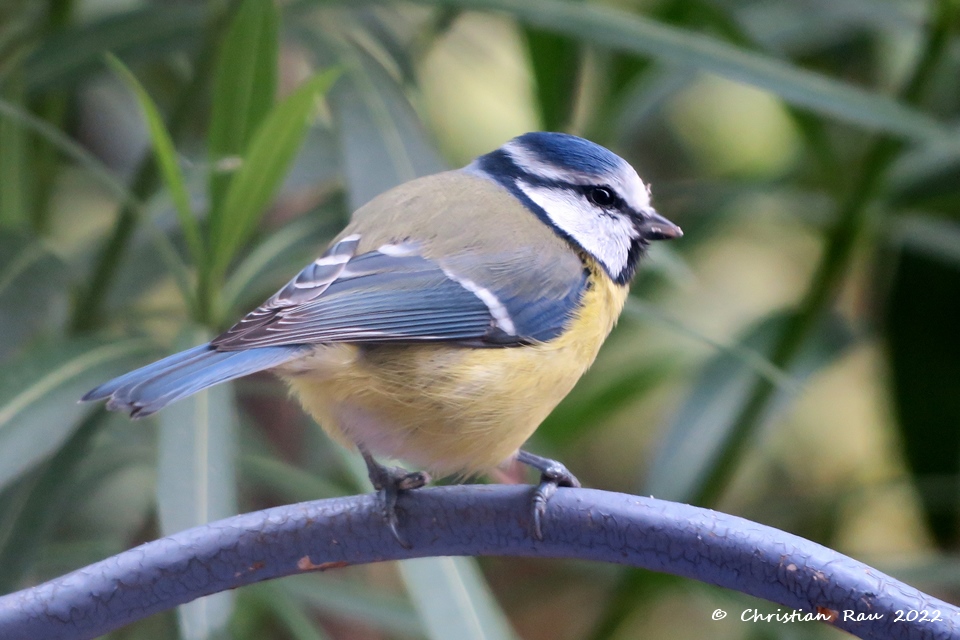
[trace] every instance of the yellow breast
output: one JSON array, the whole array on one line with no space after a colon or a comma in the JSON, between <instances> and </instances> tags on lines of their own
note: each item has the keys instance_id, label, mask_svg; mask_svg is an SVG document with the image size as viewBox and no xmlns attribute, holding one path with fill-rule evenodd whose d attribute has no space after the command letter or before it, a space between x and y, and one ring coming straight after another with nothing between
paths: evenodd
<instances>
[{"instance_id":1,"label":"yellow breast","mask_svg":"<svg viewBox=\"0 0 960 640\"><path fill-rule=\"evenodd\" d=\"M569 391L592 363L620 313L628 291L594 269L581 304L566 331L556 339L535 345L507 348L472 348L439 344L360 347L342 344L318 347L312 356L297 361L280 372L306 409L332 437L349 447L360 443L375 455L401 459L440 475L458 474L469 475L489 470L511 457Z\"/></svg>"}]
</instances>

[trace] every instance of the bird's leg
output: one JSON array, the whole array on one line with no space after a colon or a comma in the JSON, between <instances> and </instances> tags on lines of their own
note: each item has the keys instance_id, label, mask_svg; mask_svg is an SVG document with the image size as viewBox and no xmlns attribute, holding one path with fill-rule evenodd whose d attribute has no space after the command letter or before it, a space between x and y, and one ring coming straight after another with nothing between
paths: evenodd
<instances>
[{"instance_id":1,"label":"bird's leg","mask_svg":"<svg viewBox=\"0 0 960 640\"><path fill-rule=\"evenodd\" d=\"M430 476L423 471L409 472L399 467L386 467L378 463L364 446L358 448L367 466L369 478L377 492L383 517L396 540L405 548L410 548L409 544L403 539L399 532L396 508L397 498L400 491L411 490L422 487L430 481Z\"/></svg>"},{"instance_id":2,"label":"bird's leg","mask_svg":"<svg viewBox=\"0 0 960 640\"><path fill-rule=\"evenodd\" d=\"M533 528L533 533L537 540L543 540L541 524L548 500L553 496L559 486L578 488L582 485L579 481L562 463L530 453L521 449L515 459L520 462L540 471L541 475L540 484L534 489L532 502Z\"/></svg>"}]
</instances>

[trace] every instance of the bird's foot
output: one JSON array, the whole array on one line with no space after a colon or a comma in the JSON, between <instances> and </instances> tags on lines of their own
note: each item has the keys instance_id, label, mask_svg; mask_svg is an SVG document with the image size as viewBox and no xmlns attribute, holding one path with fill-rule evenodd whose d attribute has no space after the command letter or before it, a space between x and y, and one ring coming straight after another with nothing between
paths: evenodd
<instances>
[{"instance_id":1,"label":"bird's foot","mask_svg":"<svg viewBox=\"0 0 960 640\"><path fill-rule=\"evenodd\" d=\"M430 482L430 476L425 472L421 471L411 472L398 467L386 467L378 463L366 449L360 449L368 470L368 477L377 491L378 499L384 520L396 540L403 547L408 549L412 546L402 537L399 531L396 506L399 492L421 488Z\"/></svg>"},{"instance_id":2,"label":"bird's foot","mask_svg":"<svg viewBox=\"0 0 960 640\"><path fill-rule=\"evenodd\" d=\"M541 475L540 484L533 490L532 501L533 535L538 540L543 540L542 527L542 519L546 510L547 503L559 486L578 488L582 485L579 481L562 463L530 453L520 449L516 459L520 462L540 471Z\"/></svg>"}]
</instances>

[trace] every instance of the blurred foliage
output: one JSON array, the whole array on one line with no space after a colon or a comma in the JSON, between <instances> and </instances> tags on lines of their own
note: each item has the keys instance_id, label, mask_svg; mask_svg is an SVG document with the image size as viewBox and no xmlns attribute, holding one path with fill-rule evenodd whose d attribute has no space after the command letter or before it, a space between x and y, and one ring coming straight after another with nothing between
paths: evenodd
<instances>
[{"instance_id":1,"label":"blurred foliage","mask_svg":"<svg viewBox=\"0 0 960 640\"><path fill-rule=\"evenodd\" d=\"M217 389L139 424L75 401L94 384L223 328L275 290L322 248L358 205L399 182L463 162L528 129L545 128L588 136L625 156L653 186L656 206L687 232L683 240L653 250L633 287L635 296L595 366L534 437L531 449L563 459L589 486L669 497L724 509L808 537L874 564L946 599L960 599L957 562L960 528L960 24L955 0L608 0L418 0L414 2L277 1L7 0L0 5L0 564L4 591L22 588L170 531L242 510L357 491L357 460L328 442L266 375ZM115 638L430 638L839 637L822 625L762 626L709 620L711 610L767 606L702 584L620 568L543 561L435 560L403 566L380 565L283 580L192 604L117 632ZM514 468L496 479L522 480Z\"/></svg>"}]
</instances>

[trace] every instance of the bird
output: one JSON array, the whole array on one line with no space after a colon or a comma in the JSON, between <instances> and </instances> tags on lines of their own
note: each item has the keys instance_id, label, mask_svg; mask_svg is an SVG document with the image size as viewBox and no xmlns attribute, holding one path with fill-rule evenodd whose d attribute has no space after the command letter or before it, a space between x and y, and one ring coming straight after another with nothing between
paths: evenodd
<instances>
[{"instance_id":1,"label":"bird","mask_svg":"<svg viewBox=\"0 0 960 640\"><path fill-rule=\"evenodd\" d=\"M263 370L275 372L333 440L362 454L386 522L396 539L405 546L396 510L398 494L426 485L433 475L471 478L516 459L541 473L532 495L532 529L540 540L546 503L560 486L580 487L579 481L563 464L522 449L525 442L588 369L623 309L632 279L651 242L681 237L683 231L652 208L650 188L627 161L604 147L572 134L530 131L460 168L418 178L394 187L359 208L325 251L269 299L213 340L118 377L88 392L83 401L107 400L107 407L140 419L208 387ZM380 464L380 458L398 459L416 467L417 472Z\"/></svg>"}]
</instances>

